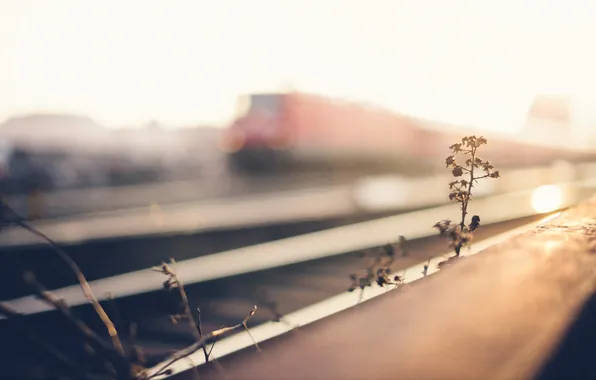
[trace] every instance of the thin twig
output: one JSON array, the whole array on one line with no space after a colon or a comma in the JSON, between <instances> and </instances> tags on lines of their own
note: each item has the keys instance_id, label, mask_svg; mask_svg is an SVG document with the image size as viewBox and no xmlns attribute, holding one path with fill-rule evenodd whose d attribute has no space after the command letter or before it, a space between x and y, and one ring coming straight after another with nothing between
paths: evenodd
<instances>
[{"instance_id":1,"label":"thin twig","mask_svg":"<svg viewBox=\"0 0 596 380\"><path fill-rule=\"evenodd\" d=\"M24 278L26 283L30 285L35 295L48 304L58 310L83 338L89 342L94 349L102 353L110 362L122 378L131 378L130 366L125 356L113 347L107 344L91 329L83 322L74 315L64 300L60 299L50 292L45 289L37 280L34 274L30 272L26 272Z\"/></svg>"},{"instance_id":2,"label":"thin twig","mask_svg":"<svg viewBox=\"0 0 596 380\"><path fill-rule=\"evenodd\" d=\"M201 339L203 335L202 329L201 318L201 312L199 307L197 307L197 311L196 330L197 330L199 339ZM213 345L208 353L205 346L203 346L203 351L205 359L205 363L209 361L210 354L212 349L214 345Z\"/></svg>"},{"instance_id":3,"label":"thin twig","mask_svg":"<svg viewBox=\"0 0 596 380\"><path fill-rule=\"evenodd\" d=\"M467 209L471 195L471 190L472 190L475 177L474 176L474 171L475 167L474 163L476 156L477 147L473 145L470 151L471 158L472 162L469 172L470 176L467 191L465 196L462 202L462 218L460 224L461 230L463 231L465 227L465 218L468 214ZM459 244L459 249L456 249L459 256L459 250L462 247Z\"/></svg>"},{"instance_id":4,"label":"thin twig","mask_svg":"<svg viewBox=\"0 0 596 380\"><path fill-rule=\"evenodd\" d=\"M244 328L249 331L247 323L257 311L257 306L255 305L248 315L244 318L242 322L234 326L221 328L203 336L201 339L185 349L180 351L171 358L152 375L146 378L147 380L169 373L168 368L175 363L191 355L200 349L205 346L205 342L213 338L221 337L227 333L236 330L240 328ZM260 350L257 343L249 332L251 338L259 350Z\"/></svg>"},{"instance_id":5,"label":"thin twig","mask_svg":"<svg viewBox=\"0 0 596 380\"><path fill-rule=\"evenodd\" d=\"M85 295L93 307L105 326L112 340L114 347L123 357L125 353L114 324L105 311L94 294L86 278L74 260L55 242L46 235L29 224L21 217L3 200L2 209L11 213L15 218L14 223L33 234L39 237L45 241L70 268L76 276Z\"/></svg>"},{"instance_id":6,"label":"thin twig","mask_svg":"<svg viewBox=\"0 0 596 380\"><path fill-rule=\"evenodd\" d=\"M166 265L169 270L167 274L171 276L175 282L178 288L181 297L184 310L185 317L189 324L191 330L197 339L201 339L201 334L200 329L195 322L191 311L189 302L187 294L185 290L182 282L177 275L175 271L171 270L171 267ZM174 258L170 259L171 264L176 264Z\"/></svg>"},{"instance_id":7,"label":"thin twig","mask_svg":"<svg viewBox=\"0 0 596 380\"><path fill-rule=\"evenodd\" d=\"M208 352L208 356L210 356L213 350L215 345L216 345L217 342L214 342L211 346Z\"/></svg>"},{"instance_id":8,"label":"thin twig","mask_svg":"<svg viewBox=\"0 0 596 380\"><path fill-rule=\"evenodd\" d=\"M201 341L203 335L202 333L200 317L200 310L197 308L198 313L196 322L194 319L190 307L190 303L182 281L178 277L176 272L167 263L163 262L160 267L154 267L153 270L162 273L168 277L168 281L166 283L168 288L177 287L181 297L184 311L184 317L187 321L197 341ZM202 347L206 362L209 360L209 355L205 346ZM174 258L170 258L171 265L176 263Z\"/></svg>"}]
</instances>

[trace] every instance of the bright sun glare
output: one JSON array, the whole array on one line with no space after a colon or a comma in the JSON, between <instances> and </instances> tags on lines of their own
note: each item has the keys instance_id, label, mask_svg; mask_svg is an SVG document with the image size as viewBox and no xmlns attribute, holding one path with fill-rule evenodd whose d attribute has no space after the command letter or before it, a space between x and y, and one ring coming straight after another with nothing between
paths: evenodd
<instances>
[{"instance_id":1,"label":"bright sun glare","mask_svg":"<svg viewBox=\"0 0 596 380\"><path fill-rule=\"evenodd\" d=\"M561 207L562 203L563 195L562 191L560 187L555 185L545 185L541 186L534 190L531 200L532 206L536 212L541 213L545 213L553 211Z\"/></svg>"},{"instance_id":2,"label":"bright sun glare","mask_svg":"<svg viewBox=\"0 0 596 380\"><path fill-rule=\"evenodd\" d=\"M120 0L85 1L75 0L0 0L0 120L16 113L39 111L74 112L87 114L111 126L158 120L173 126L201 122L223 122L232 116L236 94L254 91L269 91L287 87L365 100L399 110L448 121L470 123L489 128L515 131L534 93L548 91L572 93L585 98L596 85L592 71L596 64L596 55L591 54L596 3L591 1L469 0L252 0L186 1Z\"/></svg>"}]
</instances>

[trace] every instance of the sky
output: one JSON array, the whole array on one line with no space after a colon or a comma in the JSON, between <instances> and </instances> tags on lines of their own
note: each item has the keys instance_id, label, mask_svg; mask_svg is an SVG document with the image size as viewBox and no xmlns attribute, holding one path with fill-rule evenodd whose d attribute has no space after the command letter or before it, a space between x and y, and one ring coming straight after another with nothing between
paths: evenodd
<instances>
[{"instance_id":1,"label":"sky","mask_svg":"<svg viewBox=\"0 0 596 380\"><path fill-rule=\"evenodd\" d=\"M535 92L573 93L579 120L596 120L596 86L594 40L596 36L596 1L585 0L159 0L0 0L0 121L8 117L33 112L67 112L87 115L110 127L129 126L156 120L171 126L185 126L203 123L226 123L233 115L236 96L243 93L292 89L364 100L394 109L447 121L472 124L494 129L515 129Z\"/></svg>"}]
</instances>

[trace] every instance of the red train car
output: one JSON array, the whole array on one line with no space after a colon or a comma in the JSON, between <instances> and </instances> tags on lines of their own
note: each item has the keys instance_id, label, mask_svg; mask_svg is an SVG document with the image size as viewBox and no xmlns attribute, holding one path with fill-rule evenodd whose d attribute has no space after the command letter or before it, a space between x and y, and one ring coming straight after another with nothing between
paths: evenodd
<instances>
[{"instance_id":1,"label":"red train car","mask_svg":"<svg viewBox=\"0 0 596 380\"><path fill-rule=\"evenodd\" d=\"M358 166L377 167L399 171L433 172L444 170L444 159L448 152L448 146L467 134L484 134L491 142L483 151L497 166L508 167L546 164L558 159L565 159L574 161L594 158L592 152L579 152L575 150L507 138L496 134L484 133L447 124L395 113L385 109L365 104L333 99L318 95L298 93L249 94L241 100L241 112L234 122L224 131L222 148L227 152L230 165L236 170L252 172L311 165L318 167Z\"/></svg>"},{"instance_id":2,"label":"red train car","mask_svg":"<svg viewBox=\"0 0 596 380\"><path fill-rule=\"evenodd\" d=\"M243 101L248 101L241 115L224 131L223 146L233 167L242 170L267 170L283 167L312 165L317 166L386 166L411 160L415 157L426 157L425 153L436 150L437 142L432 131L427 131L418 127L412 118L395 114L383 109L344 101L335 100L321 96L297 93L286 94L256 94L247 96Z\"/></svg>"}]
</instances>

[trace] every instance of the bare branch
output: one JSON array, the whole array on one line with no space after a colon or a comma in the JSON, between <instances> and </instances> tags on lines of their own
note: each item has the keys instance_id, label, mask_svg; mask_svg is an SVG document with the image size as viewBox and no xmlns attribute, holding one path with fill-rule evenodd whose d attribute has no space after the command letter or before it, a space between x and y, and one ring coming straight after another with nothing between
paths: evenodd
<instances>
[{"instance_id":1,"label":"bare branch","mask_svg":"<svg viewBox=\"0 0 596 380\"><path fill-rule=\"evenodd\" d=\"M198 336L200 340L201 339L203 335L201 321L201 315L200 308L197 307L197 311L196 328L198 332ZM205 358L205 361L208 362L209 360L210 354L212 350L214 345L213 345L208 353L205 346L203 346L203 350Z\"/></svg>"},{"instance_id":2,"label":"bare branch","mask_svg":"<svg viewBox=\"0 0 596 380\"><path fill-rule=\"evenodd\" d=\"M223 327L208 334L203 336L201 339L192 345L185 349L180 351L173 356L151 376L146 377L147 380L169 373L169 367L175 363L191 355L206 345L206 341L211 339L225 335L225 334L241 328L245 328L259 351L260 348L254 338L250 333L247 324L250 319L257 312L257 306L255 305L241 323L230 327Z\"/></svg>"},{"instance_id":3,"label":"bare branch","mask_svg":"<svg viewBox=\"0 0 596 380\"><path fill-rule=\"evenodd\" d=\"M120 376L119 378L131 378L130 366L125 356L113 347L107 344L91 329L83 322L74 315L64 300L60 299L43 287L37 280L34 274L30 272L26 272L24 276L25 281L32 289L35 295L42 300L59 311L72 326L79 335L90 344L93 348L104 356L112 365Z\"/></svg>"},{"instance_id":4,"label":"bare branch","mask_svg":"<svg viewBox=\"0 0 596 380\"><path fill-rule=\"evenodd\" d=\"M175 272L167 263L163 262L160 267L154 267L153 271L159 272L169 277L168 280L163 284L167 288L177 287L182 300L182 304L184 311L184 317L187 321L197 341L202 341L202 333L200 315L200 310L197 308L197 320L195 321L192 314L188 297L183 284ZM207 363L209 359L209 354L204 344L202 349ZM174 258L170 258L170 264L176 264Z\"/></svg>"},{"instance_id":5,"label":"bare branch","mask_svg":"<svg viewBox=\"0 0 596 380\"><path fill-rule=\"evenodd\" d=\"M14 223L45 241L54 251L70 268L77 278L86 298L88 299L105 326L112 340L113 345L120 354L124 356L124 349L119 338L117 331L113 323L97 299L84 275L74 260L55 242L46 235L32 226L16 213L8 204L5 200L3 200L2 209L4 213L10 213L14 218Z\"/></svg>"}]
</instances>

